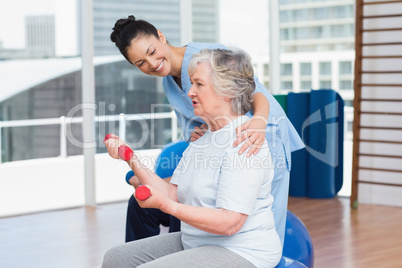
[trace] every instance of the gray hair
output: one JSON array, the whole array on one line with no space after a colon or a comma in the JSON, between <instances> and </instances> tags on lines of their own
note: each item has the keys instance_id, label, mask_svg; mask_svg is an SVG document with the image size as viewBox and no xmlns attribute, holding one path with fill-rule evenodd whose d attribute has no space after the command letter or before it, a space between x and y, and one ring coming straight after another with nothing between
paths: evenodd
<instances>
[{"instance_id":1,"label":"gray hair","mask_svg":"<svg viewBox=\"0 0 402 268\"><path fill-rule=\"evenodd\" d=\"M247 112L251 109L252 98L252 94L255 90L254 74L250 56L242 50L238 49L234 50L222 49L203 49L198 53L194 54L189 64L188 71L190 77L194 73L196 68L199 63L207 63L211 68L211 73L212 83L215 91L219 96L226 97L231 99L231 106L234 113L243 114Z\"/></svg>"}]
</instances>

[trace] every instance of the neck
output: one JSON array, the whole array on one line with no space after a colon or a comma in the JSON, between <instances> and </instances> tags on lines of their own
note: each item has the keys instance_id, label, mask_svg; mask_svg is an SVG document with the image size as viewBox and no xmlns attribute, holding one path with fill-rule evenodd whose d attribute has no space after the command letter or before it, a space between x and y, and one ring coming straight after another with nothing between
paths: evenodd
<instances>
[{"instance_id":1,"label":"neck","mask_svg":"<svg viewBox=\"0 0 402 268\"><path fill-rule=\"evenodd\" d=\"M215 116L214 119L210 120L207 120L209 129L213 132L221 129L227 125L234 120L243 115L239 114L236 114L232 113L232 114L223 115L219 116Z\"/></svg>"},{"instance_id":2,"label":"neck","mask_svg":"<svg viewBox=\"0 0 402 268\"><path fill-rule=\"evenodd\" d=\"M172 55L172 68L170 73L169 74L169 75L177 77L181 77L181 72L182 64L186 48L187 47L177 47L171 46L169 45Z\"/></svg>"}]
</instances>

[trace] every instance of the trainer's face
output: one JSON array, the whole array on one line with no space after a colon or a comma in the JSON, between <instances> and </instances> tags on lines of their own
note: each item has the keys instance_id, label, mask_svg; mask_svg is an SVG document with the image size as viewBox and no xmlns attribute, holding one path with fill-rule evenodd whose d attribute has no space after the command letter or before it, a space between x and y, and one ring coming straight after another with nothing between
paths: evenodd
<instances>
[{"instance_id":1,"label":"trainer's face","mask_svg":"<svg viewBox=\"0 0 402 268\"><path fill-rule=\"evenodd\" d=\"M131 41L131 44L127 51L128 57L131 63L138 67L143 73L150 75L159 76L163 77L169 75L172 69L171 62L171 58L172 58L170 50L165 38L162 33L158 31L159 39L152 35L141 35Z\"/></svg>"}]
</instances>

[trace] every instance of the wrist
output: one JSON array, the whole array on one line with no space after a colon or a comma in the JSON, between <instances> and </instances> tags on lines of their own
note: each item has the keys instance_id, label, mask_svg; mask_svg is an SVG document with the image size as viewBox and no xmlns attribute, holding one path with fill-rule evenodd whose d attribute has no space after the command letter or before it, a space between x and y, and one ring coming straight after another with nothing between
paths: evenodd
<instances>
[{"instance_id":1,"label":"wrist","mask_svg":"<svg viewBox=\"0 0 402 268\"><path fill-rule=\"evenodd\" d=\"M258 120L264 123L265 125L268 124L268 116L261 114L254 114L252 118L252 120Z\"/></svg>"},{"instance_id":2,"label":"wrist","mask_svg":"<svg viewBox=\"0 0 402 268\"><path fill-rule=\"evenodd\" d=\"M132 170L136 173L138 172L134 170L141 168L141 163L137 156L136 155L135 153L132 158L127 161L128 164Z\"/></svg>"},{"instance_id":3,"label":"wrist","mask_svg":"<svg viewBox=\"0 0 402 268\"><path fill-rule=\"evenodd\" d=\"M175 205L179 203L174 202L169 198L168 197L165 203L164 201L160 208L160 210L167 214L174 216L175 216L176 207L177 206Z\"/></svg>"}]
</instances>

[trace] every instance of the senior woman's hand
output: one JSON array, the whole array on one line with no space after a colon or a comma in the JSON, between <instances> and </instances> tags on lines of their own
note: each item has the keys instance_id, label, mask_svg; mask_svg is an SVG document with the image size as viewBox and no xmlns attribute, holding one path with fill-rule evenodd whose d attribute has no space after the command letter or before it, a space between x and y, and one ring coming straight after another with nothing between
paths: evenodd
<instances>
[{"instance_id":1,"label":"senior woman's hand","mask_svg":"<svg viewBox=\"0 0 402 268\"><path fill-rule=\"evenodd\" d=\"M261 148L264 143L265 139L266 129L267 123L267 119L262 116L253 116L252 118L243 124L236 128L236 134L238 138L233 144L233 147L235 147L242 143L245 139L246 141L240 149L239 154L243 153L250 147L249 151L247 153L247 157L249 157L253 154L257 154Z\"/></svg>"},{"instance_id":2,"label":"senior woman's hand","mask_svg":"<svg viewBox=\"0 0 402 268\"><path fill-rule=\"evenodd\" d=\"M145 200L141 200L136 197L134 193L134 196L141 208L153 208L158 209L164 211L166 210L165 206L167 206L171 200L166 196L161 193L154 188L149 185L144 185L150 189L150 197Z\"/></svg>"},{"instance_id":3,"label":"senior woman's hand","mask_svg":"<svg viewBox=\"0 0 402 268\"><path fill-rule=\"evenodd\" d=\"M105 136L104 143L108 151L108 153L111 157L115 159L119 159L120 157L119 158L118 148L123 145L125 145L125 142L116 135L114 134L109 134Z\"/></svg>"}]
</instances>

